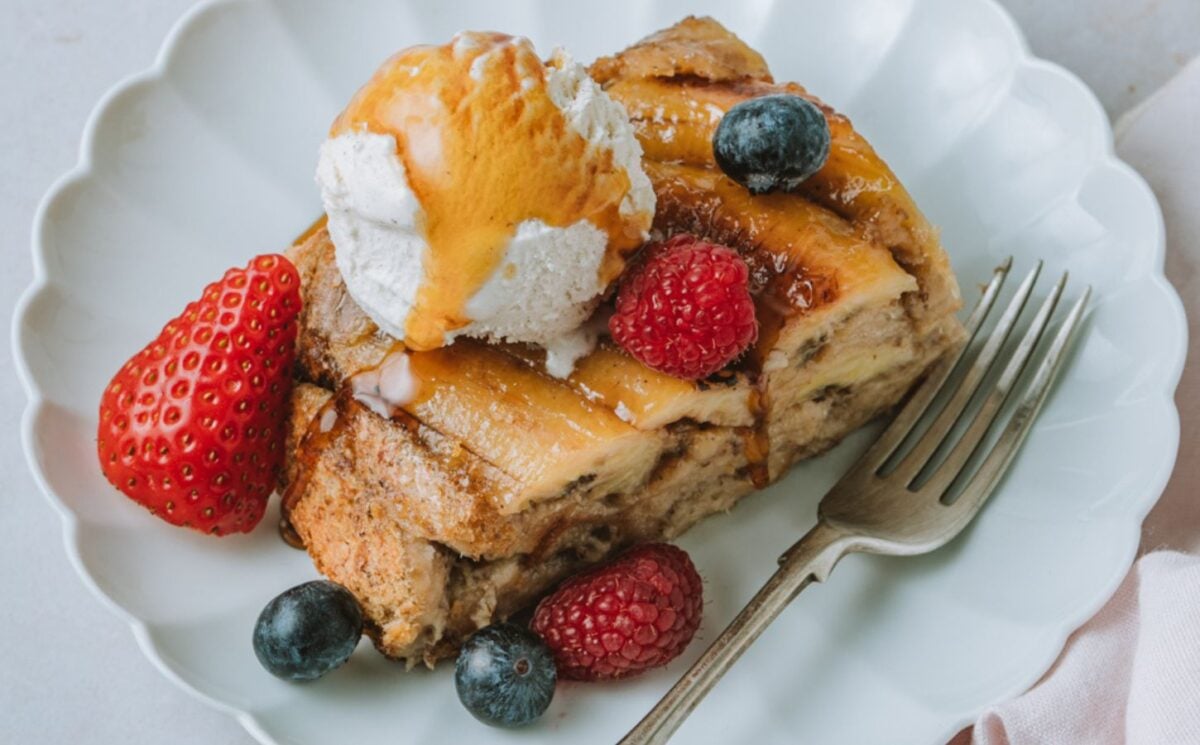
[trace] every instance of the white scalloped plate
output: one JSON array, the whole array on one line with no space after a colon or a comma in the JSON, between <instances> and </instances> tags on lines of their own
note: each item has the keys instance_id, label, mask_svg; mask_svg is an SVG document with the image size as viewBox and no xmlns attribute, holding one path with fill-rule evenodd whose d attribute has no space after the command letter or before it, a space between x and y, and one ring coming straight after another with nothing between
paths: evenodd
<instances>
[{"instance_id":1,"label":"white scalloped plate","mask_svg":"<svg viewBox=\"0 0 1200 745\"><path fill-rule=\"evenodd\" d=\"M564 685L544 721L518 734L483 728L459 707L448 669L407 673L363 646L346 667L310 686L285 685L260 669L249 647L253 618L272 595L315 574L305 555L281 544L269 517L253 535L218 540L167 527L107 486L94 461L95 406L110 373L224 268L285 245L320 209L312 178L316 145L342 102L387 54L410 43L443 40L462 26L528 34L543 52L563 43L584 60L614 50L689 13L713 13L765 54L780 79L796 79L849 115L906 182L943 234L965 288L1010 253L1022 268L1038 256L1096 287L1096 302L1075 357L1000 493L966 536L931 557L907 560L852 557L786 612L680 731L679 742L942 743L987 704L1021 692L1049 666L1067 635L1110 596L1135 554L1141 520L1161 491L1173 463L1179 429L1171 396L1183 363L1185 326L1178 300L1162 276L1163 232L1157 204L1141 179L1112 155L1110 129L1096 100L1074 76L1030 56L1014 23L990 0L714 1L498 2L422 3L412 0L203 2L175 27L153 68L117 86L99 105L85 129L79 165L48 193L33 227L36 277L14 320L17 360L31 400L24 421L25 444L36 479L63 517L67 551L86 583L130 624L146 654L178 685L233 715L262 742L611 742L632 725L705 645L702 640L671 668L614 686ZM724 516L709 520L682 540L708 581L704 639L711 638L771 572L776 555L812 523L817 499L864 444L860 435Z\"/></svg>"}]
</instances>

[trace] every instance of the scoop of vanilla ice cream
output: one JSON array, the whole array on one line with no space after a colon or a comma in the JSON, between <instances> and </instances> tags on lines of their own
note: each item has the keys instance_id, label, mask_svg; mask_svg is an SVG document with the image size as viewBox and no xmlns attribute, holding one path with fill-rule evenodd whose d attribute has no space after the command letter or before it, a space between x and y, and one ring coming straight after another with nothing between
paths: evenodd
<instances>
[{"instance_id":1,"label":"scoop of vanilla ice cream","mask_svg":"<svg viewBox=\"0 0 1200 745\"><path fill-rule=\"evenodd\" d=\"M355 129L332 136L321 145L317 174L338 266L351 296L384 331L401 340L426 276L422 260L429 247L422 231L423 206L411 187L393 135ZM446 333L446 344L459 335L539 344L550 350L552 372L566 375L575 358L588 351L595 336L579 328L594 310L605 288L601 269L609 249L609 235L584 218L563 227L549 225L535 218L517 223L492 274L470 297L463 308L470 323ZM648 228L655 208L655 195L641 164L642 151L624 109L605 94L580 65L563 50L556 50L545 70L545 90L570 127L585 139L594 153L611 153L611 163L625 171L630 185L619 206L619 213ZM537 178L535 169L512 178Z\"/></svg>"}]
</instances>

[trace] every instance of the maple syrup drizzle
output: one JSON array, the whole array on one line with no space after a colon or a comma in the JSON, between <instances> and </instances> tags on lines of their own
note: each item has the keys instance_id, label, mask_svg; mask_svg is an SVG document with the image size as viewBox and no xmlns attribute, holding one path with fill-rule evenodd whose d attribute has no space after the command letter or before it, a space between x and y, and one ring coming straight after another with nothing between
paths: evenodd
<instances>
[{"instance_id":1,"label":"maple syrup drizzle","mask_svg":"<svg viewBox=\"0 0 1200 745\"><path fill-rule=\"evenodd\" d=\"M750 396L749 406L755 422L749 427L738 428L742 436L749 477L755 488L762 489L770 484L769 460L770 452L770 439L767 427L769 408L766 391L757 380Z\"/></svg>"},{"instance_id":2,"label":"maple syrup drizzle","mask_svg":"<svg viewBox=\"0 0 1200 745\"><path fill-rule=\"evenodd\" d=\"M421 351L443 346L447 333L470 323L464 306L496 270L519 223L533 218L555 227L565 227L586 219L608 235L608 252L601 268L601 284L606 285L622 271L625 256L640 246L646 219L621 216L620 204L631 188L628 174L614 163L612 151L595 147L573 128L548 94L545 68L528 41L500 34L469 33L444 46L415 46L390 58L354 97L332 126L330 136L360 130L394 136L409 185L423 210L421 227L428 245L423 260L425 277L404 327L407 346Z\"/></svg>"}]
</instances>

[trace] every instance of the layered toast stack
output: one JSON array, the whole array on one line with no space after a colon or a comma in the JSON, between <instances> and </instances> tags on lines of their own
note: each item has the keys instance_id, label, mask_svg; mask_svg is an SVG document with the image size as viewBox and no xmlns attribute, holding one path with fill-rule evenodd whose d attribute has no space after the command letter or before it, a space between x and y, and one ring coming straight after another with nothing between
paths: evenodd
<instances>
[{"instance_id":1,"label":"layered toast stack","mask_svg":"<svg viewBox=\"0 0 1200 745\"><path fill-rule=\"evenodd\" d=\"M775 84L762 57L711 19L688 19L592 66L591 74L632 116L657 196L656 234L690 232L737 249L750 266L761 332L757 345L729 369L694 383L652 371L607 342L582 360L566 380L549 376L539 349L462 339L434 352L408 352L376 328L346 293L327 231L318 226L290 249L303 280L304 306L284 484L287 527L325 575L349 588L362 602L376 646L388 656L430 664L452 653L473 630L518 611L570 574L634 542L673 538L707 515L730 509L740 498L782 476L795 461L821 452L898 401L935 359L961 341L958 288L937 236L896 178L845 118L823 105L833 137L830 159L799 193L753 196L715 167L710 140L723 112L742 100L779 91L813 98L796 84ZM402 354L419 388L415 399L385 410L365 405L354 382L386 368Z\"/></svg>"}]
</instances>

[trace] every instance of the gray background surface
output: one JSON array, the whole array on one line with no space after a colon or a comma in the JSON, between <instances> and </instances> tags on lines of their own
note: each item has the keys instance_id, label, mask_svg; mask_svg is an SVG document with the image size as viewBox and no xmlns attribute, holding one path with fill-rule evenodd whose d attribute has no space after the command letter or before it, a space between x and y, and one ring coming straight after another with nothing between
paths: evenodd
<instances>
[{"instance_id":1,"label":"gray background surface","mask_svg":"<svg viewBox=\"0 0 1200 745\"><path fill-rule=\"evenodd\" d=\"M238 745L252 741L234 721L187 696L162 677L141 654L125 624L92 597L77 578L62 548L60 520L32 483L20 449L18 428L24 397L12 371L9 319L18 295L30 280L29 237L34 208L52 181L74 164L83 123L97 99L119 79L148 67L168 29L193 2L189 0L0 0L0 219L6 230L0 233L0 341L0 743L226 743ZM1065 3L1001 0L1019 20L1037 54L1067 66L1089 83L1114 118L1147 96L1200 51L1200 3L1195 0L1097 0Z\"/></svg>"}]
</instances>

